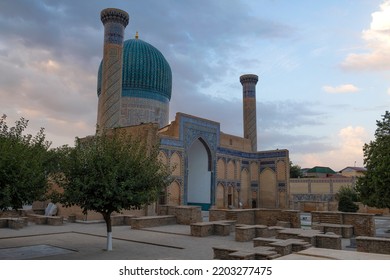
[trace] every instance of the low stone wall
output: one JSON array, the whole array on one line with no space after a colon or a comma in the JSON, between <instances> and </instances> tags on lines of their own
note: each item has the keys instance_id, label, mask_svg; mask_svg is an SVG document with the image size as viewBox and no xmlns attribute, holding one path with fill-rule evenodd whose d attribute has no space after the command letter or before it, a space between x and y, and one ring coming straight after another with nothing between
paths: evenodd
<instances>
[{"instance_id":1,"label":"low stone wall","mask_svg":"<svg viewBox=\"0 0 390 280\"><path fill-rule=\"evenodd\" d=\"M231 234L230 233L234 228L235 221L223 220L225 221L198 222L190 225L191 235L197 237L204 237L212 235L226 236Z\"/></svg>"},{"instance_id":2,"label":"low stone wall","mask_svg":"<svg viewBox=\"0 0 390 280\"><path fill-rule=\"evenodd\" d=\"M15 210L9 210L1 211L0 209L0 219L5 218L23 218L27 217L28 214L34 214L33 210L31 209L19 209Z\"/></svg>"},{"instance_id":3,"label":"low stone wall","mask_svg":"<svg viewBox=\"0 0 390 280\"><path fill-rule=\"evenodd\" d=\"M246 242L258 237L264 237L268 238L269 237L275 236L279 233L278 232L286 228L281 227L273 226L272 227L268 227L264 225L238 225L235 229L235 241L242 242Z\"/></svg>"},{"instance_id":4,"label":"low stone wall","mask_svg":"<svg viewBox=\"0 0 390 280\"><path fill-rule=\"evenodd\" d=\"M176 220L178 224L190 225L190 224L203 221L202 220L201 206L178 206L164 205L160 205L159 207L158 214L161 215L172 215L176 216Z\"/></svg>"},{"instance_id":5,"label":"low stone wall","mask_svg":"<svg viewBox=\"0 0 390 280\"><path fill-rule=\"evenodd\" d=\"M352 225L342 224L332 224L323 223L319 224L312 224L312 229L317 229L325 233L331 232L341 236L344 238L352 238L354 235L354 229Z\"/></svg>"},{"instance_id":6,"label":"low stone wall","mask_svg":"<svg viewBox=\"0 0 390 280\"><path fill-rule=\"evenodd\" d=\"M311 212L311 219L313 224L315 223L319 223L338 224L343 224L343 218L342 213L344 212L332 211L315 211Z\"/></svg>"},{"instance_id":7,"label":"low stone wall","mask_svg":"<svg viewBox=\"0 0 390 280\"><path fill-rule=\"evenodd\" d=\"M320 234L316 235L316 247L319 248L325 248L330 249L341 250L342 248L342 239L340 235L337 235L332 233L328 233L326 234Z\"/></svg>"},{"instance_id":8,"label":"low stone wall","mask_svg":"<svg viewBox=\"0 0 390 280\"><path fill-rule=\"evenodd\" d=\"M300 218L300 212L296 210L269 209L261 208L253 210L255 211L255 224L260 224L270 226L274 226L278 224L279 221L288 222L292 228L299 228L301 227Z\"/></svg>"},{"instance_id":9,"label":"low stone wall","mask_svg":"<svg viewBox=\"0 0 390 280\"><path fill-rule=\"evenodd\" d=\"M229 220L235 220L237 224L244 224L251 225L255 224L255 210L253 209L230 209L232 210L227 210L226 219Z\"/></svg>"},{"instance_id":10,"label":"low stone wall","mask_svg":"<svg viewBox=\"0 0 390 280\"><path fill-rule=\"evenodd\" d=\"M247 226L241 226L236 228L235 231L235 241L241 242L245 242L253 240L256 236L256 230L255 226L249 225Z\"/></svg>"},{"instance_id":11,"label":"low stone wall","mask_svg":"<svg viewBox=\"0 0 390 280\"><path fill-rule=\"evenodd\" d=\"M62 216L65 218L74 217L75 221L104 221L104 219L102 215L101 214L94 211L88 211L86 215L82 211L80 207L76 206L66 207L60 204L56 204L58 205L58 209L57 216ZM138 216L138 217L147 215L146 210L144 209L135 209L131 210L124 210L119 213L115 212L112 214L112 218L114 216L126 215L127 216Z\"/></svg>"},{"instance_id":12,"label":"low stone wall","mask_svg":"<svg viewBox=\"0 0 390 280\"><path fill-rule=\"evenodd\" d=\"M214 224L211 222L198 222L200 223L195 223L190 226L191 234L192 236L199 237L204 237L209 236L214 234Z\"/></svg>"},{"instance_id":13,"label":"low stone wall","mask_svg":"<svg viewBox=\"0 0 390 280\"><path fill-rule=\"evenodd\" d=\"M209 212L209 221L213 221L226 220L227 210L215 209L210 209Z\"/></svg>"},{"instance_id":14,"label":"low stone wall","mask_svg":"<svg viewBox=\"0 0 390 280\"><path fill-rule=\"evenodd\" d=\"M115 215L111 216L111 224L112 226L116 226L131 225L131 220L137 217L138 216L132 215Z\"/></svg>"},{"instance_id":15,"label":"low stone wall","mask_svg":"<svg viewBox=\"0 0 390 280\"><path fill-rule=\"evenodd\" d=\"M390 209L388 208L380 208L370 207L359 202L357 203L359 207L358 213L362 213L378 215L389 215L390 213Z\"/></svg>"},{"instance_id":16,"label":"low stone wall","mask_svg":"<svg viewBox=\"0 0 390 280\"><path fill-rule=\"evenodd\" d=\"M354 232L355 236L369 236L374 237L376 234L374 215L375 214L353 213L343 213L343 223L346 224L350 224L354 226Z\"/></svg>"},{"instance_id":17,"label":"low stone wall","mask_svg":"<svg viewBox=\"0 0 390 280\"><path fill-rule=\"evenodd\" d=\"M281 210L279 209L256 209L255 214L255 223L258 224L270 226L272 226L276 225L279 220L281 220Z\"/></svg>"},{"instance_id":18,"label":"low stone wall","mask_svg":"<svg viewBox=\"0 0 390 280\"><path fill-rule=\"evenodd\" d=\"M353 213L341 212L335 211L331 212L325 211L315 211L311 213L312 217L312 224L320 223L337 224L346 224L354 226L354 232L355 236L375 236L375 223L373 214Z\"/></svg>"},{"instance_id":19,"label":"low stone wall","mask_svg":"<svg viewBox=\"0 0 390 280\"><path fill-rule=\"evenodd\" d=\"M135 218L131 219L131 228L134 229L138 229L150 227L156 227L164 225L175 224L176 224L176 217L172 215L167 215L163 216L147 216Z\"/></svg>"},{"instance_id":20,"label":"low stone wall","mask_svg":"<svg viewBox=\"0 0 390 280\"><path fill-rule=\"evenodd\" d=\"M190 225L190 224L203 221L202 220L201 206L178 206L176 207L175 208L175 214L177 221L178 224Z\"/></svg>"},{"instance_id":21,"label":"low stone wall","mask_svg":"<svg viewBox=\"0 0 390 280\"><path fill-rule=\"evenodd\" d=\"M28 219L32 222L36 224L44 224L58 226L63 224L63 217L61 216L48 216L36 214L29 214L28 217Z\"/></svg>"},{"instance_id":22,"label":"low stone wall","mask_svg":"<svg viewBox=\"0 0 390 280\"><path fill-rule=\"evenodd\" d=\"M281 221L290 223L290 227L299 228L301 227L300 219L300 215L299 211L295 210L268 209L265 208L256 208L252 209L213 209L209 211L209 221L226 220L236 220L237 224L255 225L256 224L260 225L275 226Z\"/></svg>"},{"instance_id":23,"label":"low stone wall","mask_svg":"<svg viewBox=\"0 0 390 280\"><path fill-rule=\"evenodd\" d=\"M61 216L48 216L46 220L46 224L56 226L63 225L63 217Z\"/></svg>"},{"instance_id":24,"label":"low stone wall","mask_svg":"<svg viewBox=\"0 0 390 280\"><path fill-rule=\"evenodd\" d=\"M302 212L323 211L337 211L338 207L338 203L334 201L294 201L294 197L293 199L290 203L290 207L295 210L298 210ZM296 194L292 196L301 196L303 195L297 194ZM333 195L331 195L331 199L333 199Z\"/></svg>"},{"instance_id":25,"label":"low stone wall","mask_svg":"<svg viewBox=\"0 0 390 280\"><path fill-rule=\"evenodd\" d=\"M301 226L300 211L296 210L282 210L281 213L281 220L284 221L290 222L291 227L294 228L300 228Z\"/></svg>"},{"instance_id":26,"label":"low stone wall","mask_svg":"<svg viewBox=\"0 0 390 280\"><path fill-rule=\"evenodd\" d=\"M4 228L8 227L8 219L6 218L0 218L0 228Z\"/></svg>"},{"instance_id":27,"label":"low stone wall","mask_svg":"<svg viewBox=\"0 0 390 280\"><path fill-rule=\"evenodd\" d=\"M20 217L16 218L12 217L7 217L9 218L0 218L0 228L7 228L7 227L11 229L20 229L28 225L28 219L25 217Z\"/></svg>"},{"instance_id":28,"label":"low stone wall","mask_svg":"<svg viewBox=\"0 0 390 280\"><path fill-rule=\"evenodd\" d=\"M362 236L357 236L356 239L357 251L360 252L372 253L385 254L390 254L390 239L386 238L381 238Z\"/></svg>"}]
</instances>

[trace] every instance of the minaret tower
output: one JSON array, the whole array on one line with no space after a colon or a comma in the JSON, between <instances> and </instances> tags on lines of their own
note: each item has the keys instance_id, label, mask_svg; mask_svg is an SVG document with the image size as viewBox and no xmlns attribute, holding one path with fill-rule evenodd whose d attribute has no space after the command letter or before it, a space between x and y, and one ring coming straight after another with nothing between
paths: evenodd
<instances>
[{"instance_id":1,"label":"minaret tower","mask_svg":"<svg viewBox=\"0 0 390 280\"><path fill-rule=\"evenodd\" d=\"M257 135L256 112L256 85L258 81L258 76L253 74L248 74L240 76L240 81L243 87L243 112L244 134L244 138L250 139L251 142L252 152L257 152Z\"/></svg>"},{"instance_id":2,"label":"minaret tower","mask_svg":"<svg viewBox=\"0 0 390 280\"><path fill-rule=\"evenodd\" d=\"M107 128L113 128L120 125L120 124L122 81L122 70L123 60L122 55L124 36L124 31L129 21L129 17L128 13L119 9L108 8L101 11L101 20L104 26L104 44L102 70L102 87L98 102L98 106L97 127L98 131Z\"/></svg>"}]
</instances>

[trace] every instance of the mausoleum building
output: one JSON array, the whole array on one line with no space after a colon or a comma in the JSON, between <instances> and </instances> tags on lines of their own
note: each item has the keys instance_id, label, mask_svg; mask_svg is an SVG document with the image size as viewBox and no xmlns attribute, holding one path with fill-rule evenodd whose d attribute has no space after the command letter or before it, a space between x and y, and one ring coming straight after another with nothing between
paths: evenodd
<instances>
[{"instance_id":1,"label":"mausoleum building","mask_svg":"<svg viewBox=\"0 0 390 280\"><path fill-rule=\"evenodd\" d=\"M99 99L98 106L97 129L123 128L130 133L139 132L156 137L160 143L160 159L172 168L173 181L159 203L174 205L200 205L205 211L211 207L218 208L288 208L289 186L289 151L284 149L277 149L269 151L257 151L257 137L256 86L259 76L252 74L242 75L238 81L242 84L243 105L244 137L223 133L220 129L220 123L197 116L181 113L176 113L175 119L169 123L169 105L172 95L172 72L168 62L160 51L150 44L140 39L137 34L134 39L124 40L124 30L128 23L128 14L122 10L108 8L101 12L101 18L105 28L103 58L98 73L97 95Z\"/></svg>"}]
</instances>

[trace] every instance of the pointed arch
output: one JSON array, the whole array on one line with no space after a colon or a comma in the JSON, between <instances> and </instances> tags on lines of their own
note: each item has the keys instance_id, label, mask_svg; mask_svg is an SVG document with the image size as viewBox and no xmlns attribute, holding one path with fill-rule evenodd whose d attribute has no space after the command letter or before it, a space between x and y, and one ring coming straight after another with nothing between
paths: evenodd
<instances>
[{"instance_id":1,"label":"pointed arch","mask_svg":"<svg viewBox=\"0 0 390 280\"><path fill-rule=\"evenodd\" d=\"M240 197L240 201L242 204L243 208L250 208L250 184L250 178L248 170L245 167L241 172L241 184Z\"/></svg>"},{"instance_id":2,"label":"pointed arch","mask_svg":"<svg viewBox=\"0 0 390 280\"><path fill-rule=\"evenodd\" d=\"M230 180L235 180L235 165L234 160L229 160L227 164L227 179Z\"/></svg>"},{"instance_id":3,"label":"pointed arch","mask_svg":"<svg viewBox=\"0 0 390 280\"><path fill-rule=\"evenodd\" d=\"M225 179L226 175L225 177L226 170L225 163L224 159L220 158L217 163L217 178L220 179Z\"/></svg>"},{"instance_id":4,"label":"pointed arch","mask_svg":"<svg viewBox=\"0 0 390 280\"><path fill-rule=\"evenodd\" d=\"M277 190L276 181L276 175L274 171L270 168L265 168L260 174L260 189L259 193L260 199L259 204L260 207L269 208L275 208L276 206L276 194L277 196L276 188Z\"/></svg>"},{"instance_id":5,"label":"pointed arch","mask_svg":"<svg viewBox=\"0 0 390 280\"><path fill-rule=\"evenodd\" d=\"M170 167L172 171L172 175L175 176L181 176L182 172L182 163L181 156L176 152L175 152L171 155L170 162Z\"/></svg>"},{"instance_id":6,"label":"pointed arch","mask_svg":"<svg viewBox=\"0 0 390 280\"><path fill-rule=\"evenodd\" d=\"M170 205L180 205L181 201L181 189L180 184L176 181L174 181L168 186L167 191L167 204Z\"/></svg>"},{"instance_id":7,"label":"pointed arch","mask_svg":"<svg viewBox=\"0 0 390 280\"><path fill-rule=\"evenodd\" d=\"M217 185L216 192L216 203L215 203L217 208L220 209L225 208L225 190L224 186L220 183Z\"/></svg>"},{"instance_id":8,"label":"pointed arch","mask_svg":"<svg viewBox=\"0 0 390 280\"><path fill-rule=\"evenodd\" d=\"M211 183L212 179L211 168L211 161L212 163L211 153L206 143L202 138L197 138L187 150L187 184L185 189L187 202L189 204L202 206L202 209L208 209L211 204L211 197L212 187Z\"/></svg>"},{"instance_id":9,"label":"pointed arch","mask_svg":"<svg viewBox=\"0 0 390 280\"><path fill-rule=\"evenodd\" d=\"M228 186L228 191L227 191L228 193L227 198L228 196L227 206L230 208L234 206L234 190L233 186Z\"/></svg>"},{"instance_id":10,"label":"pointed arch","mask_svg":"<svg viewBox=\"0 0 390 280\"><path fill-rule=\"evenodd\" d=\"M158 158L161 162L162 163L165 165L168 165L168 158L165 152L161 150L160 149L158 156Z\"/></svg>"},{"instance_id":11,"label":"pointed arch","mask_svg":"<svg viewBox=\"0 0 390 280\"><path fill-rule=\"evenodd\" d=\"M211 171L212 169L212 156L211 151L208 144L207 143L202 137L199 137L198 139L203 145L207 152L208 158L208 171Z\"/></svg>"},{"instance_id":12,"label":"pointed arch","mask_svg":"<svg viewBox=\"0 0 390 280\"><path fill-rule=\"evenodd\" d=\"M259 176L258 168L258 164L256 162L252 162L250 166L251 181L257 181Z\"/></svg>"}]
</instances>

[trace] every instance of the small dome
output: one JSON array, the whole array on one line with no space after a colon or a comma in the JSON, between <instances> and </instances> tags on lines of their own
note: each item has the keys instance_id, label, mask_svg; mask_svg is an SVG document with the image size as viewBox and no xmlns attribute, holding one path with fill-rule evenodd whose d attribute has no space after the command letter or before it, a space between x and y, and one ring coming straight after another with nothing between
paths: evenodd
<instances>
[{"instance_id":1,"label":"small dome","mask_svg":"<svg viewBox=\"0 0 390 280\"><path fill-rule=\"evenodd\" d=\"M125 41L123 47L123 59L122 96L147 98L162 101L168 101L171 99L172 79L172 74L170 66L160 51L151 45L139 39L131 39ZM100 95L101 91L102 68L102 64L101 62L98 73L98 77L97 94Z\"/></svg>"}]
</instances>

